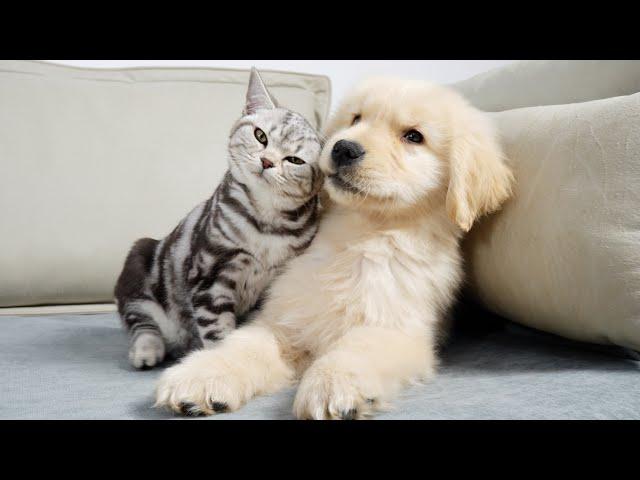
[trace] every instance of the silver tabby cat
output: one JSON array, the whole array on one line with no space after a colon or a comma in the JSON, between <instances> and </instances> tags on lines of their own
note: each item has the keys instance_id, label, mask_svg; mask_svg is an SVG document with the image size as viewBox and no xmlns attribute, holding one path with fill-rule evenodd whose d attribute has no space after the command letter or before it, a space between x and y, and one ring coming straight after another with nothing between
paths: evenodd
<instances>
[{"instance_id":1,"label":"silver tabby cat","mask_svg":"<svg viewBox=\"0 0 640 480\"><path fill-rule=\"evenodd\" d=\"M189 213L166 238L160 241L149 238L138 239L129 253L115 288L115 294L121 319L130 336L129 359L136 368L151 368L163 360L166 354L176 357L193 348L208 347L236 327L239 320L256 306L266 288L287 260L300 253L310 244L318 229L318 196L323 180L317 161L322 146L317 133L301 115L279 107L264 85L254 68L251 73L244 114L233 126L228 146L229 168L223 180L212 196Z\"/></svg>"}]
</instances>

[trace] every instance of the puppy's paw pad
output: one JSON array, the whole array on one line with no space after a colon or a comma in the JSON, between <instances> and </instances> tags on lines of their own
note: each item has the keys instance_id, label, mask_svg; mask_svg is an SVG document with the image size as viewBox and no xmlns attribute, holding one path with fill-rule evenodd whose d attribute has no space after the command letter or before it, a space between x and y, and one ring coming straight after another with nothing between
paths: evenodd
<instances>
[{"instance_id":1,"label":"puppy's paw pad","mask_svg":"<svg viewBox=\"0 0 640 480\"><path fill-rule=\"evenodd\" d=\"M229 407L227 403L223 402L213 401L211 404L212 410L217 413L223 413L229 411Z\"/></svg>"},{"instance_id":2,"label":"puppy's paw pad","mask_svg":"<svg viewBox=\"0 0 640 480\"><path fill-rule=\"evenodd\" d=\"M146 370L152 368L158 364L164 359L165 353L165 348L164 343L161 337L154 333L142 333L135 338L129 348L129 359L131 364L136 368L142 370Z\"/></svg>"},{"instance_id":3,"label":"puppy's paw pad","mask_svg":"<svg viewBox=\"0 0 640 480\"><path fill-rule=\"evenodd\" d=\"M340 412L340 419L345 420L354 420L358 418L358 412L357 408L352 408L352 409Z\"/></svg>"},{"instance_id":4,"label":"puppy's paw pad","mask_svg":"<svg viewBox=\"0 0 640 480\"><path fill-rule=\"evenodd\" d=\"M193 417L206 416L207 414L201 410L198 406L192 403L186 402L180 402L179 407L180 413L185 416Z\"/></svg>"},{"instance_id":5,"label":"puppy's paw pad","mask_svg":"<svg viewBox=\"0 0 640 480\"><path fill-rule=\"evenodd\" d=\"M219 364L215 358L210 359L211 351L201 350L184 359L181 363L165 370L159 380L156 390L156 407L167 408L179 414L190 416L210 415L233 411L240 407L246 401L245 394L247 390L242 379L229 370L224 363Z\"/></svg>"},{"instance_id":6,"label":"puppy's paw pad","mask_svg":"<svg viewBox=\"0 0 640 480\"><path fill-rule=\"evenodd\" d=\"M300 419L325 419L348 420L363 419L371 416L379 405L378 398L379 387L375 381L334 370L329 374L326 370L308 371L300 384L294 403L294 414Z\"/></svg>"}]
</instances>

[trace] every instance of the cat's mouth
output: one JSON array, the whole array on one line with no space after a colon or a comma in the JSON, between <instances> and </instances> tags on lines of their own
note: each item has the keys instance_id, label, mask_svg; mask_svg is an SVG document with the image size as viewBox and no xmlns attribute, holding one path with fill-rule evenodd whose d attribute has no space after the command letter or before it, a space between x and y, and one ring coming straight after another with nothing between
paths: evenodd
<instances>
[{"instance_id":1,"label":"cat's mouth","mask_svg":"<svg viewBox=\"0 0 640 480\"><path fill-rule=\"evenodd\" d=\"M267 172L266 174L267 169L261 169L254 172L254 173L257 177L261 178L266 181L268 176Z\"/></svg>"},{"instance_id":2,"label":"cat's mouth","mask_svg":"<svg viewBox=\"0 0 640 480\"><path fill-rule=\"evenodd\" d=\"M262 169L261 171L255 172L256 177L257 177L268 185L272 187L276 186L278 183L277 179L275 178L273 174L267 172L268 169Z\"/></svg>"}]
</instances>

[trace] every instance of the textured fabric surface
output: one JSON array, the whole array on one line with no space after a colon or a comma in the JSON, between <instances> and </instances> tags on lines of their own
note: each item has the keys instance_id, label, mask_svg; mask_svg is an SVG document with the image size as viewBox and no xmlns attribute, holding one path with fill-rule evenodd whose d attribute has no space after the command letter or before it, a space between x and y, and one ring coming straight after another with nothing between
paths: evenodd
<instances>
[{"instance_id":1,"label":"textured fabric surface","mask_svg":"<svg viewBox=\"0 0 640 480\"><path fill-rule=\"evenodd\" d=\"M130 245L141 236L164 237L193 207L211 195L227 167L226 147L232 123L241 116L249 73L242 70L214 69L145 69L102 70L82 69L28 61L0 61L0 216L3 234L0 255L0 307L63 303L93 303L111 301L114 284ZM330 105L330 83L328 77L267 71L261 73L268 87L281 104L302 113L315 127L321 126Z\"/></svg>"},{"instance_id":2,"label":"textured fabric surface","mask_svg":"<svg viewBox=\"0 0 640 480\"><path fill-rule=\"evenodd\" d=\"M573 342L508 324L489 333L455 336L443 350L440 374L428 385L412 387L403 394L394 410L376 417L380 419L640 419L640 362L614 355L612 351ZM137 372L130 367L126 358L127 341L115 314L59 315L47 317L5 317L0 320L0 382L1 388L0 419L181 419L167 412L152 409L154 383L161 370ZM254 399L238 412L216 416L210 419L292 419L291 410L295 390L291 388L275 395Z\"/></svg>"},{"instance_id":3,"label":"textured fabric surface","mask_svg":"<svg viewBox=\"0 0 640 480\"><path fill-rule=\"evenodd\" d=\"M486 111L494 112L523 107L575 103L631 94L640 92L640 61L634 60L621 61L605 60L545 60L541 61L521 61L488 71L452 85L469 99L476 107Z\"/></svg>"},{"instance_id":4,"label":"textured fabric surface","mask_svg":"<svg viewBox=\"0 0 640 480\"><path fill-rule=\"evenodd\" d=\"M536 107L491 114L498 126L516 178L514 196L498 214L483 219L466 238L465 249L470 281L476 294L489 308L503 316L530 326L579 340L614 344L640 350L640 188L640 94L569 105Z\"/></svg>"}]
</instances>

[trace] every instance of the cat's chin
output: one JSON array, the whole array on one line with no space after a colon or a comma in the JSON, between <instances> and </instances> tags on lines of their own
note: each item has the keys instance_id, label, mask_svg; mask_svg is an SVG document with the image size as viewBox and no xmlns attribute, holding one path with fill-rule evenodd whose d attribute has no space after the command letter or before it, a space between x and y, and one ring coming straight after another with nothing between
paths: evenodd
<instances>
[{"instance_id":1,"label":"cat's chin","mask_svg":"<svg viewBox=\"0 0 640 480\"><path fill-rule=\"evenodd\" d=\"M271 186L272 185L272 181L263 173L265 172L256 172L252 174L256 177L257 183L258 183L262 185L267 185Z\"/></svg>"}]
</instances>

